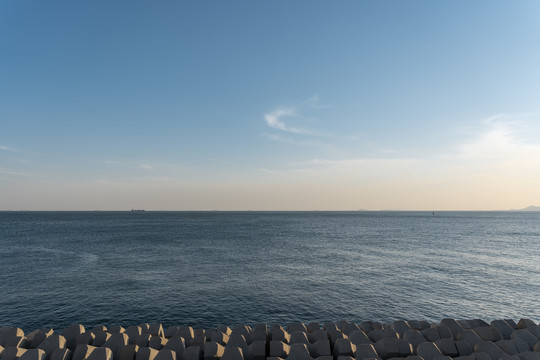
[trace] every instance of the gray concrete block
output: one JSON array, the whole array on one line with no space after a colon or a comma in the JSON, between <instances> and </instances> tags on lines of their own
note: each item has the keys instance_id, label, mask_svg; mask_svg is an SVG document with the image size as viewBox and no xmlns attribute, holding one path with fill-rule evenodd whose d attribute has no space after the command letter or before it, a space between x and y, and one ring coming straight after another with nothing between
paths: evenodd
<instances>
[{"instance_id":1,"label":"gray concrete block","mask_svg":"<svg viewBox=\"0 0 540 360\"><path fill-rule=\"evenodd\" d=\"M110 327L109 326L108 332L112 334L117 333L124 333L126 329L123 327L119 325L114 325Z\"/></svg>"},{"instance_id":2,"label":"gray concrete block","mask_svg":"<svg viewBox=\"0 0 540 360\"><path fill-rule=\"evenodd\" d=\"M409 330L411 330L411 328L408 322L403 320L397 320L399 321L394 321L392 324L392 326L399 336L399 338L403 338L405 332Z\"/></svg>"},{"instance_id":3,"label":"gray concrete block","mask_svg":"<svg viewBox=\"0 0 540 360\"><path fill-rule=\"evenodd\" d=\"M177 360L177 357L176 352L170 349L160 349L158 353L154 359L155 360Z\"/></svg>"},{"instance_id":4,"label":"gray concrete block","mask_svg":"<svg viewBox=\"0 0 540 360\"><path fill-rule=\"evenodd\" d=\"M421 331L422 330L430 327L430 326L429 322L420 320L409 320L408 322L412 329L415 330Z\"/></svg>"},{"instance_id":5,"label":"gray concrete block","mask_svg":"<svg viewBox=\"0 0 540 360\"><path fill-rule=\"evenodd\" d=\"M87 360L113 360L113 355L112 350L106 347L99 347L101 348L97 348L89 355Z\"/></svg>"},{"instance_id":6,"label":"gray concrete block","mask_svg":"<svg viewBox=\"0 0 540 360\"><path fill-rule=\"evenodd\" d=\"M413 350L413 354L416 354L417 347L420 343L425 342L426 342L426 340L418 330L414 330L410 329L412 330L408 330L404 333L403 338L409 342L412 346Z\"/></svg>"},{"instance_id":7,"label":"gray concrete block","mask_svg":"<svg viewBox=\"0 0 540 360\"><path fill-rule=\"evenodd\" d=\"M140 347L136 355L135 360L154 360L158 353L158 350L147 347ZM144 332L144 327L143 330Z\"/></svg>"},{"instance_id":8,"label":"gray concrete block","mask_svg":"<svg viewBox=\"0 0 540 360\"><path fill-rule=\"evenodd\" d=\"M312 360L311 355L310 355L308 350L306 344L302 344L298 343L296 344L292 344L290 347L289 355L287 356L286 360Z\"/></svg>"},{"instance_id":9,"label":"gray concrete block","mask_svg":"<svg viewBox=\"0 0 540 360\"><path fill-rule=\"evenodd\" d=\"M72 360L73 356L73 351L67 348L64 348L60 349L56 349L51 355L50 360Z\"/></svg>"},{"instance_id":10,"label":"gray concrete block","mask_svg":"<svg viewBox=\"0 0 540 360\"><path fill-rule=\"evenodd\" d=\"M312 333L321 329L320 323L318 322L310 322L307 326L308 332Z\"/></svg>"},{"instance_id":11,"label":"gray concrete block","mask_svg":"<svg viewBox=\"0 0 540 360\"><path fill-rule=\"evenodd\" d=\"M456 340L455 343L455 345L457 349L459 357L467 356L473 353L473 346L471 346L468 342L461 340Z\"/></svg>"},{"instance_id":12,"label":"gray concrete block","mask_svg":"<svg viewBox=\"0 0 540 360\"><path fill-rule=\"evenodd\" d=\"M440 350L434 343L430 342L423 342L417 346L417 355L421 357L426 360L436 360L437 358L438 357L443 356Z\"/></svg>"},{"instance_id":13,"label":"gray concrete block","mask_svg":"<svg viewBox=\"0 0 540 360\"><path fill-rule=\"evenodd\" d=\"M232 334L232 330L229 326L223 325L219 325L216 330L225 334L229 336ZM267 331L267 327L266 324L259 324L255 326L255 330L264 328L265 331Z\"/></svg>"},{"instance_id":14,"label":"gray concrete block","mask_svg":"<svg viewBox=\"0 0 540 360\"><path fill-rule=\"evenodd\" d=\"M42 328L44 329L37 330L26 336L26 338L30 343L30 348L36 348L49 336L53 334L53 329L51 328Z\"/></svg>"},{"instance_id":15,"label":"gray concrete block","mask_svg":"<svg viewBox=\"0 0 540 360\"><path fill-rule=\"evenodd\" d=\"M423 337L428 341L430 342L434 342L440 339L439 331L435 328L429 328L425 329L420 332Z\"/></svg>"},{"instance_id":16,"label":"gray concrete block","mask_svg":"<svg viewBox=\"0 0 540 360\"><path fill-rule=\"evenodd\" d=\"M77 344L77 339L79 335L85 332L85 329L83 325L79 324L73 324L68 327L64 329L61 335L66 339L66 347L72 350L74 350Z\"/></svg>"},{"instance_id":17,"label":"gray concrete block","mask_svg":"<svg viewBox=\"0 0 540 360\"><path fill-rule=\"evenodd\" d=\"M330 338L327 331L323 329L318 329L308 334L307 333L310 343L314 343L318 341L325 340L330 340Z\"/></svg>"},{"instance_id":18,"label":"gray concrete block","mask_svg":"<svg viewBox=\"0 0 540 360\"><path fill-rule=\"evenodd\" d=\"M505 340L509 340L511 334L514 330L506 321L502 320L493 320L489 326L497 330L498 330L501 335Z\"/></svg>"},{"instance_id":19,"label":"gray concrete block","mask_svg":"<svg viewBox=\"0 0 540 360\"><path fill-rule=\"evenodd\" d=\"M207 342L204 344L203 357L204 355L204 360L216 360L221 358L224 352L225 348L221 345L219 343L213 342Z\"/></svg>"},{"instance_id":20,"label":"gray concrete block","mask_svg":"<svg viewBox=\"0 0 540 360\"><path fill-rule=\"evenodd\" d=\"M453 338L442 338L442 339L435 341L435 343L443 355L452 357L456 357L460 355L455 344Z\"/></svg>"},{"instance_id":21,"label":"gray concrete block","mask_svg":"<svg viewBox=\"0 0 540 360\"><path fill-rule=\"evenodd\" d=\"M307 345L310 344L310 341L309 341L307 336L307 332L301 331L295 331L291 333L290 334L289 344L302 343Z\"/></svg>"},{"instance_id":22,"label":"gray concrete block","mask_svg":"<svg viewBox=\"0 0 540 360\"><path fill-rule=\"evenodd\" d=\"M513 341L511 340L501 340L494 343L505 353L509 355L515 355L519 353Z\"/></svg>"},{"instance_id":23,"label":"gray concrete block","mask_svg":"<svg viewBox=\"0 0 540 360\"><path fill-rule=\"evenodd\" d=\"M234 327L231 333L231 334L235 332L239 333L243 335L248 339L252 331L251 327L246 325L238 325Z\"/></svg>"},{"instance_id":24,"label":"gray concrete block","mask_svg":"<svg viewBox=\"0 0 540 360\"><path fill-rule=\"evenodd\" d=\"M308 350L313 358L318 358L324 356L332 356L330 342L327 338L327 340L320 340L314 343L308 345Z\"/></svg>"},{"instance_id":25,"label":"gray concrete block","mask_svg":"<svg viewBox=\"0 0 540 360\"><path fill-rule=\"evenodd\" d=\"M530 319L522 318L518 321L517 326L517 328L520 329L525 329L531 327L537 327L537 324L533 321Z\"/></svg>"},{"instance_id":26,"label":"gray concrete block","mask_svg":"<svg viewBox=\"0 0 540 360\"><path fill-rule=\"evenodd\" d=\"M518 339L522 340L528 344L529 348L531 351L538 340L528 329L517 329L519 330L514 330L511 335L511 339Z\"/></svg>"},{"instance_id":27,"label":"gray concrete block","mask_svg":"<svg viewBox=\"0 0 540 360\"><path fill-rule=\"evenodd\" d=\"M540 360L540 353L533 351L528 351L530 352L524 352L516 355L521 360Z\"/></svg>"},{"instance_id":28,"label":"gray concrete block","mask_svg":"<svg viewBox=\"0 0 540 360\"><path fill-rule=\"evenodd\" d=\"M236 333L238 334L231 334L228 341L227 346L238 347L242 348L244 352L246 348L248 344L247 345L247 341L244 336L245 335L240 334Z\"/></svg>"},{"instance_id":29,"label":"gray concrete block","mask_svg":"<svg viewBox=\"0 0 540 360\"><path fill-rule=\"evenodd\" d=\"M183 338L178 335L174 335L176 336L171 337L164 346L163 349L169 349L175 351L177 359L178 360L182 360L184 354L186 349L185 342Z\"/></svg>"},{"instance_id":30,"label":"gray concrete block","mask_svg":"<svg viewBox=\"0 0 540 360\"><path fill-rule=\"evenodd\" d=\"M483 340L472 330L463 330L462 332L458 334L457 339L458 340L466 341L473 348L479 342Z\"/></svg>"},{"instance_id":31,"label":"gray concrete block","mask_svg":"<svg viewBox=\"0 0 540 360\"><path fill-rule=\"evenodd\" d=\"M341 338L342 339L337 339L335 343L332 351L334 359L336 359L341 356L347 356L354 357L356 353L356 345L353 344L349 339Z\"/></svg>"},{"instance_id":32,"label":"gray concrete block","mask_svg":"<svg viewBox=\"0 0 540 360\"><path fill-rule=\"evenodd\" d=\"M136 355L140 347L134 344L129 344L127 345L121 349L119 356L119 360L135 360Z\"/></svg>"},{"instance_id":33,"label":"gray concrete block","mask_svg":"<svg viewBox=\"0 0 540 360\"><path fill-rule=\"evenodd\" d=\"M19 360L45 360L46 355L45 351L40 349L34 348L35 349L30 349L25 352L24 354L19 357Z\"/></svg>"},{"instance_id":34,"label":"gray concrete block","mask_svg":"<svg viewBox=\"0 0 540 360\"><path fill-rule=\"evenodd\" d=\"M369 359L378 359L380 360L380 358L372 344L360 344L356 346L356 357L355 355L356 360Z\"/></svg>"},{"instance_id":35,"label":"gray concrete block","mask_svg":"<svg viewBox=\"0 0 540 360\"><path fill-rule=\"evenodd\" d=\"M342 330L343 333L348 336L352 333L356 331L362 331L358 325L354 323L347 323Z\"/></svg>"},{"instance_id":36,"label":"gray concrete block","mask_svg":"<svg viewBox=\"0 0 540 360\"><path fill-rule=\"evenodd\" d=\"M80 344L78 345L77 345L74 351L72 356L72 360L87 360L88 358L91 354L97 347L89 345L84 345Z\"/></svg>"},{"instance_id":37,"label":"gray concrete block","mask_svg":"<svg viewBox=\"0 0 540 360\"><path fill-rule=\"evenodd\" d=\"M229 340L229 335L226 334L218 331L216 331L211 335L210 340L211 341L216 342L222 345L222 346L226 346Z\"/></svg>"},{"instance_id":38,"label":"gray concrete block","mask_svg":"<svg viewBox=\"0 0 540 360\"><path fill-rule=\"evenodd\" d=\"M128 336L129 340L129 344L135 344L136 339L142 334L142 330L140 326L130 326L126 328L127 329L123 332Z\"/></svg>"},{"instance_id":39,"label":"gray concrete block","mask_svg":"<svg viewBox=\"0 0 540 360\"><path fill-rule=\"evenodd\" d=\"M186 344L188 344L190 340L194 338L194 332L192 327L186 326L182 326L184 327L180 327L178 334L179 335L186 341Z\"/></svg>"},{"instance_id":40,"label":"gray concrete block","mask_svg":"<svg viewBox=\"0 0 540 360\"><path fill-rule=\"evenodd\" d=\"M178 334L180 327L178 326L169 326L165 331L165 336L166 338L170 338Z\"/></svg>"},{"instance_id":41,"label":"gray concrete block","mask_svg":"<svg viewBox=\"0 0 540 360\"><path fill-rule=\"evenodd\" d=\"M46 354L46 360L50 359L50 357L53 351L57 349L66 348L66 340L64 336L56 334L52 334L52 335L46 338L38 347L40 349L44 350Z\"/></svg>"},{"instance_id":42,"label":"gray concrete block","mask_svg":"<svg viewBox=\"0 0 540 360\"><path fill-rule=\"evenodd\" d=\"M233 346L226 346L222 358L221 356L221 360L244 360L244 357L242 348Z\"/></svg>"},{"instance_id":43,"label":"gray concrete block","mask_svg":"<svg viewBox=\"0 0 540 360\"><path fill-rule=\"evenodd\" d=\"M348 338L352 343L356 345L363 344L369 344L372 342L362 330L356 330L358 331L353 331L348 337Z\"/></svg>"},{"instance_id":44,"label":"gray concrete block","mask_svg":"<svg viewBox=\"0 0 540 360\"><path fill-rule=\"evenodd\" d=\"M199 346L188 346L184 354L184 360L202 360L202 348Z\"/></svg>"},{"instance_id":45,"label":"gray concrete block","mask_svg":"<svg viewBox=\"0 0 540 360\"><path fill-rule=\"evenodd\" d=\"M301 322L296 322L289 324L286 329L288 333L292 334L294 332L302 332L306 333L308 332L307 328L305 324Z\"/></svg>"},{"instance_id":46,"label":"gray concrete block","mask_svg":"<svg viewBox=\"0 0 540 360\"><path fill-rule=\"evenodd\" d=\"M279 357L285 359L289 354L290 350L290 346L287 344L281 341L277 340L272 340L271 342L270 340L269 352L269 356L272 357Z\"/></svg>"},{"instance_id":47,"label":"gray concrete block","mask_svg":"<svg viewBox=\"0 0 540 360\"><path fill-rule=\"evenodd\" d=\"M394 357L404 357L412 355L412 347L410 343L404 339L400 339L389 337L385 337L374 344L375 349L378 355L383 359L388 359Z\"/></svg>"},{"instance_id":48,"label":"gray concrete block","mask_svg":"<svg viewBox=\"0 0 540 360\"><path fill-rule=\"evenodd\" d=\"M130 343L133 344L137 345L141 348L148 347L149 342L151 338L151 335L148 333L142 333L142 334L134 338L132 343L130 338Z\"/></svg>"},{"instance_id":49,"label":"gray concrete block","mask_svg":"<svg viewBox=\"0 0 540 360\"><path fill-rule=\"evenodd\" d=\"M113 359L115 360L119 360L121 350L128 345L128 340L129 340L128 336L124 333L120 332L117 332L112 334L109 338L102 346L111 349L111 350L113 354Z\"/></svg>"},{"instance_id":50,"label":"gray concrete block","mask_svg":"<svg viewBox=\"0 0 540 360\"><path fill-rule=\"evenodd\" d=\"M2 355L1 360L16 360L23 356L27 349L20 348L14 347L5 347L2 352Z\"/></svg>"},{"instance_id":51,"label":"gray concrete block","mask_svg":"<svg viewBox=\"0 0 540 360\"><path fill-rule=\"evenodd\" d=\"M253 360L265 360L266 358L266 340L256 340L251 343L247 348L246 357L246 359Z\"/></svg>"},{"instance_id":52,"label":"gray concrete block","mask_svg":"<svg viewBox=\"0 0 540 360\"><path fill-rule=\"evenodd\" d=\"M4 347L5 348L6 341L10 338L18 336L24 337L24 332L21 328L6 326L4 326L0 328L0 346Z\"/></svg>"},{"instance_id":53,"label":"gray concrete block","mask_svg":"<svg viewBox=\"0 0 540 360\"><path fill-rule=\"evenodd\" d=\"M99 331L95 331L97 332L94 332L95 337L93 340L92 344L97 347L99 347L102 345L110 338L111 334L107 332Z\"/></svg>"},{"instance_id":54,"label":"gray concrete block","mask_svg":"<svg viewBox=\"0 0 540 360\"><path fill-rule=\"evenodd\" d=\"M479 341L474 347L474 351L478 353L479 352L483 352L487 354L493 360L497 360L501 357L505 355L505 353L496 345L492 342L490 341Z\"/></svg>"},{"instance_id":55,"label":"gray concrete block","mask_svg":"<svg viewBox=\"0 0 540 360\"><path fill-rule=\"evenodd\" d=\"M76 346L81 344L84 345L92 345L95 338L95 334L91 332L87 332L80 334L77 338L75 344L75 349L76 347Z\"/></svg>"},{"instance_id":56,"label":"gray concrete block","mask_svg":"<svg viewBox=\"0 0 540 360\"><path fill-rule=\"evenodd\" d=\"M441 321L440 325L444 326L448 328L452 335L452 337L455 341L457 339L457 335L462 331L463 331L463 327L454 319L450 318L446 318Z\"/></svg>"},{"instance_id":57,"label":"gray concrete block","mask_svg":"<svg viewBox=\"0 0 540 360\"><path fill-rule=\"evenodd\" d=\"M157 350L161 350L164 347L168 340L164 337L155 335L152 335L149 340L148 345L148 347L153 348Z\"/></svg>"},{"instance_id":58,"label":"gray concrete block","mask_svg":"<svg viewBox=\"0 0 540 360\"><path fill-rule=\"evenodd\" d=\"M280 341L285 343L289 343L290 338L290 334L287 331L280 327L272 327L270 332L271 334L271 340L276 341Z\"/></svg>"},{"instance_id":59,"label":"gray concrete block","mask_svg":"<svg viewBox=\"0 0 540 360\"><path fill-rule=\"evenodd\" d=\"M382 324L378 322L368 321L366 321L359 324L360 329L366 333L366 334L370 332L371 331L378 329L382 330L383 328Z\"/></svg>"},{"instance_id":60,"label":"gray concrete block","mask_svg":"<svg viewBox=\"0 0 540 360\"><path fill-rule=\"evenodd\" d=\"M151 323L153 324L149 324L148 333L149 333L154 336L156 336L165 337L165 336L162 324L160 323Z\"/></svg>"},{"instance_id":61,"label":"gray concrete block","mask_svg":"<svg viewBox=\"0 0 540 360\"><path fill-rule=\"evenodd\" d=\"M482 340L487 341L495 342L503 339L503 338L499 331L493 327L489 326L490 327L480 327L473 329Z\"/></svg>"},{"instance_id":62,"label":"gray concrete block","mask_svg":"<svg viewBox=\"0 0 540 360\"><path fill-rule=\"evenodd\" d=\"M5 347L19 347L23 348L25 347L21 345L25 340L24 336L15 336L8 338L5 342Z\"/></svg>"},{"instance_id":63,"label":"gray concrete block","mask_svg":"<svg viewBox=\"0 0 540 360\"><path fill-rule=\"evenodd\" d=\"M102 325L97 325L93 328L92 328L91 332L95 333L102 332L108 332L108 330L106 326Z\"/></svg>"}]
</instances>

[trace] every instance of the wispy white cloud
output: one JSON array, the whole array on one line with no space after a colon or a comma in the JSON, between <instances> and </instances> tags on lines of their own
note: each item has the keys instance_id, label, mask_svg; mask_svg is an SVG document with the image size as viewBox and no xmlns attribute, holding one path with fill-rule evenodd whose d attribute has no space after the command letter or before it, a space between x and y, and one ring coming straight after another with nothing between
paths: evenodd
<instances>
[{"instance_id":1,"label":"wispy white cloud","mask_svg":"<svg viewBox=\"0 0 540 360\"><path fill-rule=\"evenodd\" d=\"M155 168L151 165L147 164L140 164L140 167L143 169L149 170L153 170Z\"/></svg>"},{"instance_id":2,"label":"wispy white cloud","mask_svg":"<svg viewBox=\"0 0 540 360\"><path fill-rule=\"evenodd\" d=\"M313 135L313 132L306 129L290 126L286 125L283 119L293 117L299 117L295 110L283 108L279 108L269 113L264 114L264 118L268 126L275 129L287 132L298 134L308 134Z\"/></svg>"},{"instance_id":3,"label":"wispy white cloud","mask_svg":"<svg viewBox=\"0 0 540 360\"><path fill-rule=\"evenodd\" d=\"M317 109L322 109L331 108L334 106L330 105L325 105L320 103L320 99L318 95L313 95L313 96L309 98L306 102L306 105L307 103L309 107Z\"/></svg>"},{"instance_id":4,"label":"wispy white cloud","mask_svg":"<svg viewBox=\"0 0 540 360\"><path fill-rule=\"evenodd\" d=\"M18 152L20 151L12 147L4 145L0 145L0 151L13 152Z\"/></svg>"}]
</instances>

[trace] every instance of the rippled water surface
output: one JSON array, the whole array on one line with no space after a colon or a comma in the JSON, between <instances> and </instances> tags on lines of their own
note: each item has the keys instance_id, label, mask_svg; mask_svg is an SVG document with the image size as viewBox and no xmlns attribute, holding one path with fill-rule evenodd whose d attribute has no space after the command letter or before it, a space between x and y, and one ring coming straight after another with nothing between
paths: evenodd
<instances>
[{"instance_id":1,"label":"rippled water surface","mask_svg":"<svg viewBox=\"0 0 540 360\"><path fill-rule=\"evenodd\" d=\"M293 321L362 320L392 321L398 319L423 319L437 321L445 317L494 319L527 317L540 322L540 213L496 212L375 212L0 212L0 325L15 325L29 330L47 326L61 329L74 322L86 325L151 322L211 327L221 324L256 323L262 322L286 324Z\"/></svg>"}]
</instances>

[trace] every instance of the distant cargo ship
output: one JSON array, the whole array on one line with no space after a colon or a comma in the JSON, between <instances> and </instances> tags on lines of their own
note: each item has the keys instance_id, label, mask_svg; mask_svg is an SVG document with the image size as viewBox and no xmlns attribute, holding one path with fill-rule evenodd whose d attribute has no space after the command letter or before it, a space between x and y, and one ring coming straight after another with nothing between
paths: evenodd
<instances>
[{"instance_id":1,"label":"distant cargo ship","mask_svg":"<svg viewBox=\"0 0 540 360\"><path fill-rule=\"evenodd\" d=\"M142 209L133 209L132 207L131 212L143 212L146 210Z\"/></svg>"}]
</instances>

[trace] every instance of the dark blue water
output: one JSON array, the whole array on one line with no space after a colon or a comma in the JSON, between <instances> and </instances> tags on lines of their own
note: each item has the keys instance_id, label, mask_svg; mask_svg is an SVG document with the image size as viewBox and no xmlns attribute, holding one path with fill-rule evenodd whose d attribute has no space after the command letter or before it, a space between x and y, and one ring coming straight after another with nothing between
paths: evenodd
<instances>
[{"instance_id":1,"label":"dark blue water","mask_svg":"<svg viewBox=\"0 0 540 360\"><path fill-rule=\"evenodd\" d=\"M72 323L81 323L88 327L98 324L135 324L144 322L211 327L221 324L288 323L294 321L376 320L386 322L398 319L421 319L437 321L445 317L494 319L527 317L540 322L540 213L500 212L442 212L435 215L423 212L61 212L0 212L0 325L15 325L29 330L48 326L61 329Z\"/></svg>"}]
</instances>

